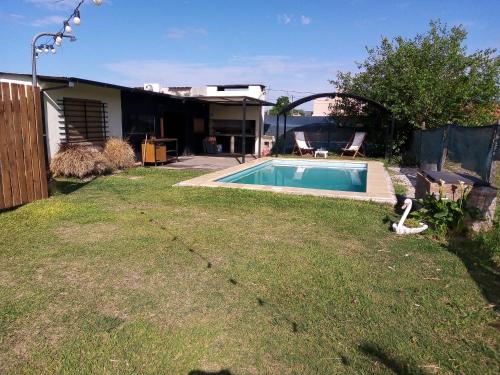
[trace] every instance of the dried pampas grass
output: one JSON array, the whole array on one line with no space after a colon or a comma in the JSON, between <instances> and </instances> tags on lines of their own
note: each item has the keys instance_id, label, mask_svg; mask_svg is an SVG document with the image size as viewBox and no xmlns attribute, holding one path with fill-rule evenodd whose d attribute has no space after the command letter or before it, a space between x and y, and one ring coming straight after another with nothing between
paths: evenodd
<instances>
[{"instance_id":1,"label":"dried pampas grass","mask_svg":"<svg viewBox=\"0 0 500 375\"><path fill-rule=\"evenodd\" d=\"M106 143L104 147L104 154L109 161L112 166L116 169L123 169L133 167L135 163L135 154L132 148L129 143L120 139L114 138L110 138Z\"/></svg>"},{"instance_id":2,"label":"dried pampas grass","mask_svg":"<svg viewBox=\"0 0 500 375\"><path fill-rule=\"evenodd\" d=\"M111 171L112 167L104 154L95 147L82 145L61 145L61 146L58 152L52 159L50 165L51 172L54 176L69 177L76 177L80 179L86 177L105 174Z\"/></svg>"}]
</instances>

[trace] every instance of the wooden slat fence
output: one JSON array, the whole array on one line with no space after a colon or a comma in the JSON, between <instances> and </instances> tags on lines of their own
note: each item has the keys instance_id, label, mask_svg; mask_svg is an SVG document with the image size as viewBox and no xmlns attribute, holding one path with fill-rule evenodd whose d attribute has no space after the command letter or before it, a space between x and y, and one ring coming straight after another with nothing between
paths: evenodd
<instances>
[{"instance_id":1,"label":"wooden slat fence","mask_svg":"<svg viewBox=\"0 0 500 375\"><path fill-rule=\"evenodd\" d=\"M35 88L34 94L32 86L2 82L0 88L0 210L15 207L39 199L48 198L47 175L45 160L45 151L43 137L40 92L40 88Z\"/></svg>"}]
</instances>

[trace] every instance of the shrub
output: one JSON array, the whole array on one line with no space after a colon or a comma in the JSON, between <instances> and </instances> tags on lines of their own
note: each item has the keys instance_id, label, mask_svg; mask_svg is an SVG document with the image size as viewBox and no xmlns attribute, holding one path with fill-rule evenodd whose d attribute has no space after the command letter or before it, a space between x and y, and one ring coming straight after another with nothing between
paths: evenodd
<instances>
[{"instance_id":1,"label":"shrub","mask_svg":"<svg viewBox=\"0 0 500 375\"><path fill-rule=\"evenodd\" d=\"M450 230L458 232L464 230L464 223L465 215L470 211L467 209L466 200L467 196L470 191L463 183L460 183L461 197L456 201L444 199L442 191L443 182L440 182L441 186L439 196L432 195L427 195L424 199L416 201L423 207L419 210L411 213L411 218L424 222L439 235L442 236L446 235L447 231Z\"/></svg>"},{"instance_id":2,"label":"shrub","mask_svg":"<svg viewBox=\"0 0 500 375\"><path fill-rule=\"evenodd\" d=\"M495 221L491 230L487 232L479 234L476 239L478 246L481 250L485 252L491 257L496 258L497 264L498 262L500 266L500 221Z\"/></svg>"},{"instance_id":3,"label":"shrub","mask_svg":"<svg viewBox=\"0 0 500 375\"><path fill-rule=\"evenodd\" d=\"M120 139L114 138L110 138L106 143L104 149L104 154L107 158L112 166L117 169L121 169L133 167L135 163L135 154L132 148L129 143Z\"/></svg>"},{"instance_id":4,"label":"shrub","mask_svg":"<svg viewBox=\"0 0 500 375\"><path fill-rule=\"evenodd\" d=\"M51 172L54 176L71 177L76 177L80 179L94 175L101 175L111 171L112 167L103 153L94 147L81 145L61 145L61 146L58 152L52 159L50 165Z\"/></svg>"}]
</instances>

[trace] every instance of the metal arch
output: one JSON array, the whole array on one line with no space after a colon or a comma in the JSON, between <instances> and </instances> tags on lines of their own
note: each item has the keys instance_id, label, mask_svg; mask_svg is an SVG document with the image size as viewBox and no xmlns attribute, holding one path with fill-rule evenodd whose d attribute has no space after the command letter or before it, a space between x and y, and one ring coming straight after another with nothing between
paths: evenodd
<instances>
[{"instance_id":1,"label":"metal arch","mask_svg":"<svg viewBox=\"0 0 500 375\"><path fill-rule=\"evenodd\" d=\"M392 155L392 147L395 122L394 114L381 103L354 93L343 93L332 92L328 93L320 93L307 96L291 103L280 111L277 115L276 132L276 142L279 137L279 122L280 116L284 115L284 138L282 148L282 153L284 153L286 145L286 126L287 112L302 104L315 99L324 97L328 97L333 99L337 97L344 98L349 98L365 102L374 106L386 113L390 115L391 119L390 127L386 136L388 139L388 144L386 144L386 150L385 155L386 159L390 159ZM275 156L278 156L278 151L276 147Z\"/></svg>"},{"instance_id":2,"label":"metal arch","mask_svg":"<svg viewBox=\"0 0 500 375\"><path fill-rule=\"evenodd\" d=\"M393 113L380 103L368 98L356 94L350 93L340 93L332 92L330 93L321 93L315 94L302 98L291 103L280 111L278 115L282 115L285 114L294 108L302 104L315 99L325 97L333 98L337 97L344 98L350 98L362 101L371 104L384 111L388 113Z\"/></svg>"}]
</instances>

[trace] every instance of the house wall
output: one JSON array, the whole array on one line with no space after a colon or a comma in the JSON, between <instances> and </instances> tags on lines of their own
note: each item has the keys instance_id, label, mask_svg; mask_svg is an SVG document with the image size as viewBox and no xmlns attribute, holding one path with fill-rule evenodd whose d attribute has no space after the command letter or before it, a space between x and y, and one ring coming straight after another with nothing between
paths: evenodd
<instances>
[{"instance_id":1,"label":"house wall","mask_svg":"<svg viewBox=\"0 0 500 375\"><path fill-rule=\"evenodd\" d=\"M60 107L57 100L65 98L63 97L96 100L98 100L107 104L107 115L108 126L107 131L110 137L122 138L122 123L121 94L120 90L84 84L76 84L76 87L59 89L44 92L45 117L47 126L48 153L51 158L58 150L62 139L60 133L61 131L59 127L63 125L58 122L61 120L60 113Z\"/></svg>"},{"instance_id":2,"label":"house wall","mask_svg":"<svg viewBox=\"0 0 500 375\"><path fill-rule=\"evenodd\" d=\"M209 126L210 134L213 134L213 120L242 120L243 116L243 111L242 106L226 106L222 105L212 104L210 107ZM255 143L253 152L256 153L258 152L258 140L259 132L262 132L263 124L263 114L261 106L247 106L246 116L246 120L254 120L256 125L255 139Z\"/></svg>"},{"instance_id":3,"label":"house wall","mask_svg":"<svg viewBox=\"0 0 500 375\"><path fill-rule=\"evenodd\" d=\"M31 77L19 76L11 74L4 74L0 75L0 82L6 82L16 84L31 85L32 82Z\"/></svg>"},{"instance_id":4,"label":"house wall","mask_svg":"<svg viewBox=\"0 0 500 375\"><path fill-rule=\"evenodd\" d=\"M206 86L206 96L245 96L252 97L258 99L263 99L264 93L260 85L249 85L248 87L240 89L231 89L220 91L217 90L217 86Z\"/></svg>"},{"instance_id":5,"label":"house wall","mask_svg":"<svg viewBox=\"0 0 500 375\"><path fill-rule=\"evenodd\" d=\"M67 97L85 99L98 100L107 103L108 121L108 133L110 137L122 138L122 121L121 98L121 93L119 89L107 88L98 86L83 84L76 84L75 87L71 87L46 91L44 93L44 101L43 106L46 128L46 140L49 159L57 153L61 141L60 130L61 123L58 100ZM7 82L19 84L31 85L31 77L12 74L2 74L0 77L0 82ZM55 83L39 82L41 89L44 90L62 85Z\"/></svg>"},{"instance_id":6,"label":"house wall","mask_svg":"<svg viewBox=\"0 0 500 375\"><path fill-rule=\"evenodd\" d=\"M332 112L332 108L331 107L335 105L337 103L338 99L324 98L318 98L313 100L313 111L312 116L327 116Z\"/></svg>"}]
</instances>

